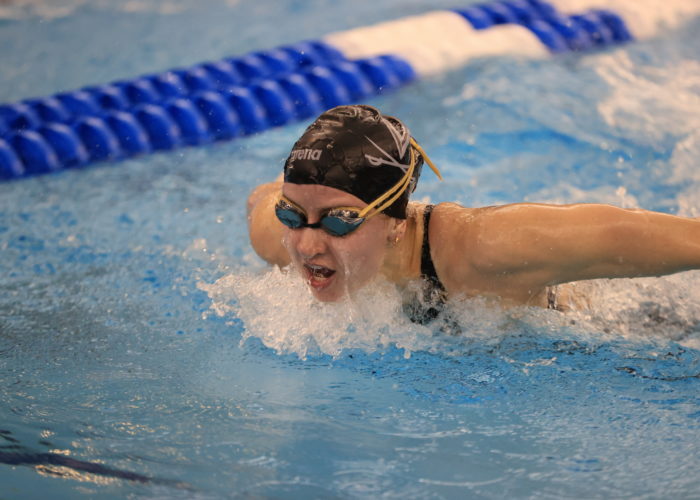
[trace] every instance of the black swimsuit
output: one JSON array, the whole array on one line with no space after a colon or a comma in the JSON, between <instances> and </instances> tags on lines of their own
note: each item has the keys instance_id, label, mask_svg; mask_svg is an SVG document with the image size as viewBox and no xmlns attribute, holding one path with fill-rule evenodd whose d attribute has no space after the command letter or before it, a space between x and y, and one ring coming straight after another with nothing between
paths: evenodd
<instances>
[{"instance_id":1,"label":"black swimsuit","mask_svg":"<svg viewBox=\"0 0 700 500\"><path fill-rule=\"evenodd\" d=\"M423 239L421 253L421 275L422 279L420 295L416 294L404 302L404 310L412 322L422 324L427 324L436 318L441 312L444 307L446 296L446 291L438 276L430 253L429 230L429 224L431 215L434 205L427 205L424 210L423 215Z\"/></svg>"},{"instance_id":2,"label":"black swimsuit","mask_svg":"<svg viewBox=\"0 0 700 500\"><path fill-rule=\"evenodd\" d=\"M424 230L421 257L421 275L432 287L444 293L445 289L438 276L430 252L429 229L429 224L431 215L434 205L427 205L424 210L423 215L423 222Z\"/></svg>"}]
</instances>

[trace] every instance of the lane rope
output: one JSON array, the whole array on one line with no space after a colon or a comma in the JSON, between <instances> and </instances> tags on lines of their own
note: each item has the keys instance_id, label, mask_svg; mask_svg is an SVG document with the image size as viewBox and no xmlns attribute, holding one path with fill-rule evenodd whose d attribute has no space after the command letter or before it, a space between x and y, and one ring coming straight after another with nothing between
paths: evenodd
<instances>
[{"instance_id":1,"label":"lane rope","mask_svg":"<svg viewBox=\"0 0 700 500\"><path fill-rule=\"evenodd\" d=\"M641 37L654 36L660 29L677 25L700 12L700 3L695 0L666 0L662 15L650 3L644 16L638 12L646 0L504 0L472 5L465 8L433 12L331 34L320 40L313 40L196 65L32 99L0 105L0 180L13 179L165 150L233 139L315 116L324 109L365 99L404 86L412 81L462 66L472 59L508 55L539 58L552 54L589 51L617 45ZM575 6L577 14L565 14L567 6Z\"/></svg>"}]
</instances>

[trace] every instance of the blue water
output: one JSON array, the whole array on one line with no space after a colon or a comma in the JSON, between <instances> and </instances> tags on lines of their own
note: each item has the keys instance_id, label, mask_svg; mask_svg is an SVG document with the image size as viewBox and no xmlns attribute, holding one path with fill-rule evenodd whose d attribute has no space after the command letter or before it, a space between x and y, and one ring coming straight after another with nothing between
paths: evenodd
<instances>
[{"instance_id":1,"label":"blue water","mask_svg":"<svg viewBox=\"0 0 700 500\"><path fill-rule=\"evenodd\" d=\"M456 306L462 334L454 336L407 323L398 312L394 293L380 284L359 304L325 309L311 304L292 276L269 271L252 253L245 230L244 202L252 187L275 177L304 123L232 142L0 184L0 498L638 498L697 498L700 484L700 275L694 271L662 279L589 283L590 309L568 314L528 309L503 311L475 299ZM453 200L473 206L521 201L609 203L700 216L700 95L699 19L657 38L600 53L531 62L507 57L481 61L368 102L404 119L446 176L442 184L426 173L415 196L435 202ZM83 2L82 1L0 3L0 103L224 57L454 4L451 1L312 2L150 0Z\"/></svg>"}]
</instances>

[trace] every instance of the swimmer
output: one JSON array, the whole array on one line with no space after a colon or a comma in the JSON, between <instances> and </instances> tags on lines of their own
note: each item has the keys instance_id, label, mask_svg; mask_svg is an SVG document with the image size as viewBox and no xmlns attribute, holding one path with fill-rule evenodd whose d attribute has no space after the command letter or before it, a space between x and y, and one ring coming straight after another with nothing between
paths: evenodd
<instances>
[{"instance_id":1,"label":"swimmer","mask_svg":"<svg viewBox=\"0 0 700 500\"><path fill-rule=\"evenodd\" d=\"M408 311L414 321L426 322L438 314L440 304L449 297L491 297L505 306L528 305L562 310L567 308L562 296L571 295L561 284L600 278L627 278L662 275L700 268L700 220L636 209L632 210L597 204L551 205L525 203L473 208L454 203L424 204L409 201L425 161L439 178L439 172L402 122L366 105L339 106L323 113L296 142L284 165L283 178L256 188L248 199L249 234L253 248L265 261L283 268L291 263L319 301L334 302L353 295L379 275L407 291L412 283L422 283L423 292L422 309Z\"/></svg>"}]
</instances>

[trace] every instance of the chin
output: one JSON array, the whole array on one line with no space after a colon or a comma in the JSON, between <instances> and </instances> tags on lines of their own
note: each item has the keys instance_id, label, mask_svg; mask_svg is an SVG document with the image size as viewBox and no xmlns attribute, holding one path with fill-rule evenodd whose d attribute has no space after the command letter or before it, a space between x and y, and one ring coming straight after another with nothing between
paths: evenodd
<instances>
[{"instance_id":1,"label":"chin","mask_svg":"<svg viewBox=\"0 0 700 500\"><path fill-rule=\"evenodd\" d=\"M330 287L320 290L309 285L310 290L314 296L318 301L328 303L339 302L348 295L342 291L335 289L335 287Z\"/></svg>"},{"instance_id":2,"label":"chin","mask_svg":"<svg viewBox=\"0 0 700 500\"><path fill-rule=\"evenodd\" d=\"M344 300L351 299L362 289L370 283L366 282L359 283L355 282L347 283L347 282L338 280L325 287L314 286L312 283L307 281L307 283L313 295L319 302L330 303L342 302Z\"/></svg>"}]
</instances>

